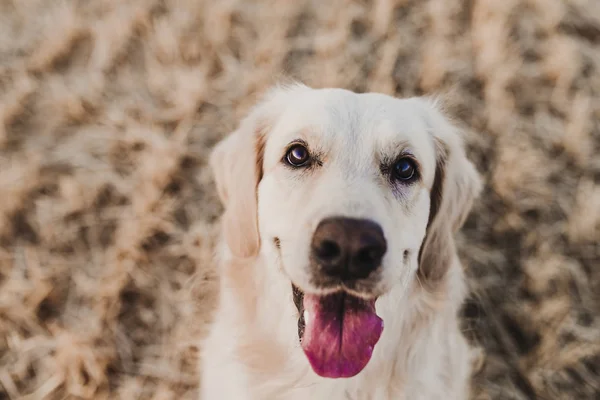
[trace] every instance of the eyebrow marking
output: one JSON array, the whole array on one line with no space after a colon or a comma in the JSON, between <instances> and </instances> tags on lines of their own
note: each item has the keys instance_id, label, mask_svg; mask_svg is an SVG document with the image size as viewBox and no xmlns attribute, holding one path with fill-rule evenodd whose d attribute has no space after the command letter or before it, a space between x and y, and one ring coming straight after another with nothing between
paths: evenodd
<instances>
[{"instance_id":1,"label":"eyebrow marking","mask_svg":"<svg viewBox=\"0 0 600 400\"><path fill-rule=\"evenodd\" d=\"M404 153L410 153L410 155L414 156L410 150L410 143L405 140L401 141L395 142L381 151L380 152L381 163L388 163L392 162L397 159L399 154Z\"/></svg>"}]
</instances>

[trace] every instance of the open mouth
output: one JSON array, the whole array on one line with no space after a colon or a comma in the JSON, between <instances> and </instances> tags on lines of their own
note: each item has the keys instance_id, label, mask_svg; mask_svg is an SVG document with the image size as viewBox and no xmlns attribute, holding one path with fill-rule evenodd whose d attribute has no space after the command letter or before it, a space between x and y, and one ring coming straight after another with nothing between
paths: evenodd
<instances>
[{"instance_id":1,"label":"open mouth","mask_svg":"<svg viewBox=\"0 0 600 400\"><path fill-rule=\"evenodd\" d=\"M383 330L383 321L375 312L375 299L365 300L342 291L322 296L306 294L292 284L294 301L299 312L298 333L301 346L314 372L323 377L334 378L348 378L356 375L363 370L371 358L374 348L380 337Z\"/></svg>"}]
</instances>

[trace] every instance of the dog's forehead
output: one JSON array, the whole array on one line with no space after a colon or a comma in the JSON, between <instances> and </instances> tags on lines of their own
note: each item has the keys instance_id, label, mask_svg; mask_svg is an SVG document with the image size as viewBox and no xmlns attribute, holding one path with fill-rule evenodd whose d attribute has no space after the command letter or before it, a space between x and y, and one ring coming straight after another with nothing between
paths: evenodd
<instances>
[{"instance_id":1,"label":"dog's forehead","mask_svg":"<svg viewBox=\"0 0 600 400\"><path fill-rule=\"evenodd\" d=\"M360 94L341 89L323 89L304 92L292 98L283 112L279 122L285 125L286 131L298 131L308 127L320 128L323 132L331 131L340 134L362 136L372 128L377 128L381 131L389 131L397 137L405 132L406 139L426 130L426 119L423 111L413 99L397 99L386 95L375 93L368 93Z\"/></svg>"}]
</instances>

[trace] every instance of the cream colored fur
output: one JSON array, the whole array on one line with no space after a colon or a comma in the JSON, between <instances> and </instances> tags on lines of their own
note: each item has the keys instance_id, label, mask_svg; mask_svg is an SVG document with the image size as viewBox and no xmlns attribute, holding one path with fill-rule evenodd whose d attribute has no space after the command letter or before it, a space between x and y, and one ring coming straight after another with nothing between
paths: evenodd
<instances>
[{"instance_id":1,"label":"cream colored fur","mask_svg":"<svg viewBox=\"0 0 600 400\"><path fill-rule=\"evenodd\" d=\"M466 157L458 133L437 108L435 103L425 98L398 99L379 94L358 94L339 89L312 89L302 85L275 87L250 113L237 130L217 145L210 160L219 194L224 206L222 239L216 253L220 274L220 299L209 335L202 344L200 400L301 399L370 399L374 400L467 399L470 370L470 350L460 331L457 313L466 293L462 268L451 237L461 226L481 188L478 174ZM325 379L314 374L299 344L297 329L298 313L292 299L291 281L307 293L319 294L308 279L309 244L313 230L323 218L333 215L368 218L380 223L388 241L388 250L382 262L383 275L376 286L377 312L386 326L367 367L355 377L343 379ZM380 156L408 147L420 163L421 183L395 194L375 167ZM300 138L322 153L324 163L317 171L301 176L281 164L287 143ZM428 221L436 189L439 200L434 218ZM281 250L272 242L276 236L280 240ZM443 178L434 189L436 175Z\"/></svg>"}]
</instances>

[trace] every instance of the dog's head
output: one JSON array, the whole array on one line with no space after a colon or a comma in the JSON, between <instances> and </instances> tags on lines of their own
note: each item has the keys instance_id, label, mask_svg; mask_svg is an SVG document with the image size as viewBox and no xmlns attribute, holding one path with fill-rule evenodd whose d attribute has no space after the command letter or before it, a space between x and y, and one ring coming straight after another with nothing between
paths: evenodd
<instances>
[{"instance_id":1,"label":"dog's head","mask_svg":"<svg viewBox=\"0 0 600 400\"><path fill-rule=\"evenodd\" d=\"M432 102L423 98L398 99L380 94L359 94L339 89L313 89L300 85L274 88L250 113L235 132L218 144L210 159L220 197L225 206L223 225L225 241L234 257L254 257L261 253L273 262L265 263L288 277L299 312L299 334L302 346L315 372L325 377L347 377L356 375L367 363L383 329L383 321L375 314L375 300L395 287L407 288L416 278L426 283L442 280L455 254L452 234L461 227L481 186L478 174L466 157L459 135Z\"/></svg>"}]
</instances>

